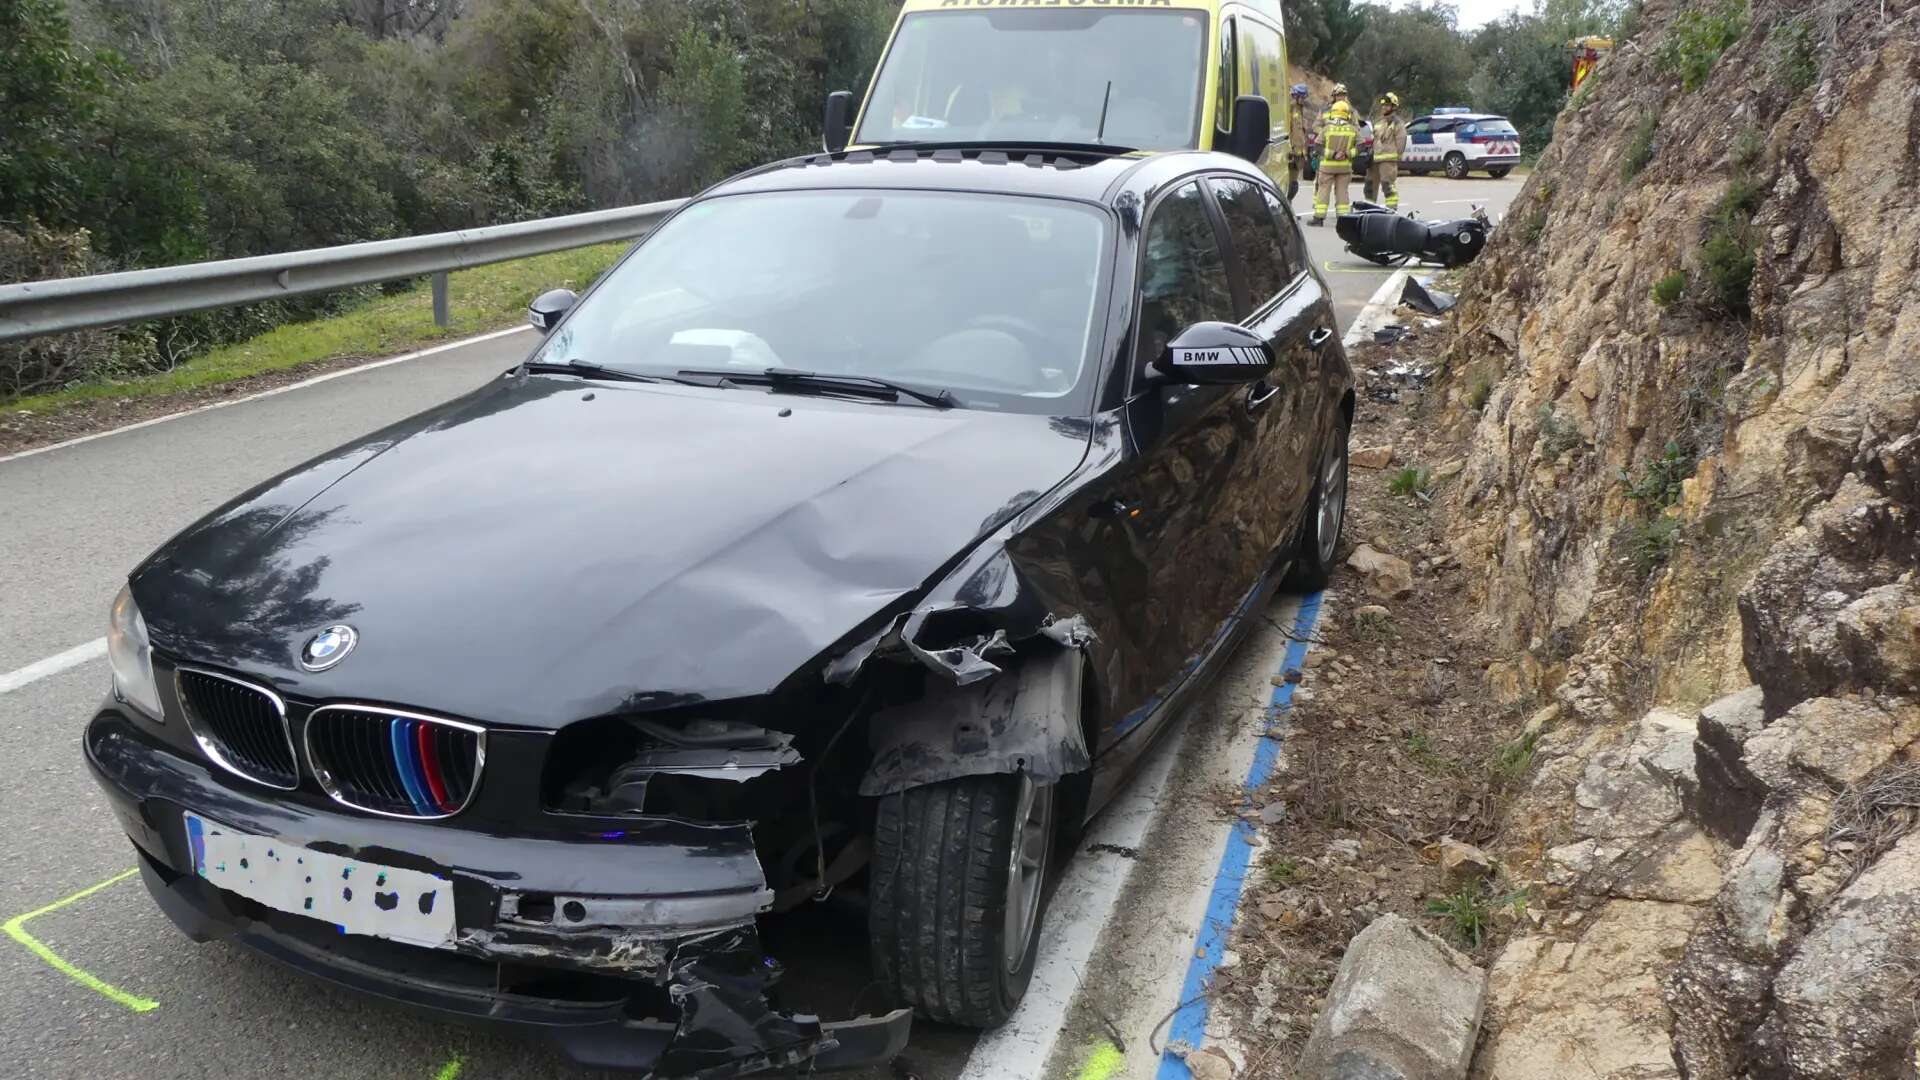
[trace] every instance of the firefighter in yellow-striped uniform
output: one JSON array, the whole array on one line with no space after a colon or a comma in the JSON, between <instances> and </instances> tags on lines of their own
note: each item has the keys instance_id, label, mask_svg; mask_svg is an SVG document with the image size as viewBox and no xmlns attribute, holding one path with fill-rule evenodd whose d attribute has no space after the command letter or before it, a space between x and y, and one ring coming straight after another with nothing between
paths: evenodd
<instances>
[{"instance_id":1,"label":"firefighter in yellow-striped uniform","mask_svg":"<svg viewBox=\"0 0 1920 1080\"><path fill-rule=\"evenodd\" d=\"M1358 144L1358 133L1349 103L1338 95L1321 120L1321 159L1319 163L1311 224L1321 226L1331 205L1338 214L1350 212L1349 189L1353 157Z\"/></svg>"},{"instance_id":2,"label":"firefighter in yellow-striped uniform","mask_svg":"<svg viewBox=\"0 0 1920 1080\"><path fill-rule=\"evenodd\" d=\"M1383 201L1387 209L1397 211L1399 200L1397 185L1398 164L1407 144L1407 125L1399 113L1400 100L1395 92L1381 94L1373 123L1374 153L1365 183L1365 196L1370 201Z\"/></svg>"}]
</instances>

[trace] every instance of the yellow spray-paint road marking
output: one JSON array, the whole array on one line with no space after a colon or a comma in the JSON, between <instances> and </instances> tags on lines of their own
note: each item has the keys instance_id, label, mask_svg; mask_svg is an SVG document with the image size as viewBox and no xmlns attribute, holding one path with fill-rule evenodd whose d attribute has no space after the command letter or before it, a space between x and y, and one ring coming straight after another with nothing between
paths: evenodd
<instances>
[{"instance_id":1,"label":"yellow spray-paint road marking","mask_svg":"<svg viewBox=\"0 0 1920 1080\"><path fill-rule=\"evenodd\" d=\"M457 1080L461 1072L463 1063L461 1058L457 1056L443 1065L435 1074L434 1080Z\"/></svg>"},{"instance_id":2,"label":"yellow spray-paint road marking","mask_svg":"<svg viewBox=\"0 0 1920 1080\"><path fill-rule=\"evenodd\" d=\"M67 906L115 884L137 873L137 868L131 868L117 875L36 910L6 920L3 928L6 934L50 966L82 985L137 1013L144 1013L159 1007L159 1002L120 989L65 960L24 928L28 921Z\"/></svg>"},{"instance_id":3,"label":"yellow spray-paint road marking","mask_svg":"<svg viewBox=\"0 0 1920 1080\"><path fill-rule=\"evenodd\" d=\"M1102 1041L1091 1052L1076 1075L1076 1080L1107 1080L1118 1072L1125 1064L1124 1054L1110 1041Z\"/></svg>"},{"instance_id":4,"label":"yellow spray-paint road marking","mask_svg":"<svg viewBox=\"0 0 1920 1080\"><path fill-rule=\"evenodd\" d=\"M1344 266L1337 265L1331 260L1325 260L1322 265L1327 272L1350 273L1364 273L1371 274L1375 273L1390 274L1396 272L1397 267L1381 267L1376 265L1358 266L1360 265Z\"/></svg>"}]
</instances>

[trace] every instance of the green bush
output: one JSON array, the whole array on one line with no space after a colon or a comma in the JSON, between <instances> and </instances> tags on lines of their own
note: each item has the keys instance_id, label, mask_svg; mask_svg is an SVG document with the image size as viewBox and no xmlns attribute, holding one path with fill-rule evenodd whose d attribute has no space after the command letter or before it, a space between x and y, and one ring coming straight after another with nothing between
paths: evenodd
<instances>
[{"instance_id":1,"label":"green bush","mask_svg":"<svg viewBox=\"0 0 1920 1080\"><path fill-rule=\"evenodd\" d=\"M1665 308L1678 301L1685 291L1688 283L1687 273L1683 270L1675 270L1656 281L1651 290L1652 299L1657 306Z\"/></svg>"},{"instance_id":2,"label":"green bush","mask_svg":"<svg viewBox=\"0 0 1920 1080\"><path fill-rule=\"evenodd\" d=\"M1468 390L1468 404L1470 409L1476 413L1483 411L1491 396L1494 387L1492 380L1482 377L1473 381Z\"/></svg>"},{"instance_id":3,"label":"green bush","mask_svg":"<svg viewBox=\"0 0 1920 1080\"><path fill-rule=\"evenodd\" d=\"M1796 96L1812 85L1819 75L1821 67L1820 50L1813 21L1806 13L1799 13L1782 20L1774 25L1768 35L1768 66L1770 77L1791 95Z\"/></svg>"},{"instance_id":4,"label":"green bush","mask_svg":"<svg viewBox=\"0 0 1920 1080\"><path fill-rule=\"evenodd\" d=\"M1741 169L1717 205L1709 221L1699 260L1714 303L1722 311L1742 318L1750 314L1752 280L1757 267L1757 242L1753 234L1752 217L1764 199L1764 185L1747 169Z\"/></svg>"},{"instance_id":5,"label":"green bush","mask_svg":"<svg viewBox=\"0 0 1920 1080\"><path fill-rule=\"evenodd\" d=\"M1709 7L1695 7L1683 12L1674 19L1654 53L1655 65L1664 74L1681 79L1684 90L1691 92L1704 84L1721 55L1744 35L1748 25L1748 6L1745 0L1721 0Z\"/></svg>"},{"instance_id":6,"label":"green bush","mask_svg":"<svg viewBox=\"0 0 1920 1080\"><path fill-rule=\"evenodd\" d=\"M1619 482L1627 488L1627 497L1663 510L1677 503L1681 495L1683 481L1694 472L1695 463L1693 455L1683 450L1677 442L1668 441L1660 458L1648 463L1637 480L1627 469L1620 469L1618 476Z\"/></svg>"},{"instance_id":7,"label":"green bush","mask_svg":"<svg viewBox=\"0 0 1920 1080\"><path fill-rule=\"evenodd\" d=\"M1624 153L1622 161L1622 177L1630 181L1642 171L1652 158L1653 144L1660 122L1660 113L1656 110L1647 110L1642 112L1635 126Z\"/></svg>"},{"instance_id":8,"label":"green bush","mask_svg":"<svg viewBox=\"0 0 1920 1080\"><path fill-rule=\"evenodd\" d=\"M1625 535L1627 561L1637 576L1643 579L1668 562L1681 534L1679 519L1660 514L1645 522L1629 525Z\"/></svg>"}]
</instances>

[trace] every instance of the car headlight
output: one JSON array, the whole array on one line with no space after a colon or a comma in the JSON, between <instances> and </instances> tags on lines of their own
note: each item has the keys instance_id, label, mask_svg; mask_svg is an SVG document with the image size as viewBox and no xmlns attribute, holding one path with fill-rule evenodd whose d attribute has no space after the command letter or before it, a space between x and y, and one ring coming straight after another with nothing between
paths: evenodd
<instances>
[{"instance_id":1,"label":"car headlight","mask_svg":"<svg viewBox=\"0 0 1920 1080\"><path fill-rule=\"evenodd\" d=\"M116 696L157 720L164 718L152 665L152 654L147 628L128 587L123 587L113 602L107 639L108 653Z\"/></svg>"}]
</instances>

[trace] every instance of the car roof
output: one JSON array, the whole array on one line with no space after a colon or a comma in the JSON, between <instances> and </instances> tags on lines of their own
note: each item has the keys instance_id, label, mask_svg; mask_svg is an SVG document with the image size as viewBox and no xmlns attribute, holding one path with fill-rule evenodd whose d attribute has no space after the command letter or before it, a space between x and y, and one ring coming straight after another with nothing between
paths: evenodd
<instances>
[{"instance_id":1,"label":"car roof","mask_svg":"<svg viewBox=\"0 0 1920 1080\"><path fill-rule=\"evenodd\" d=\"M703 193L702 197L753 192L869 188L964 191L994 194L1061 197L1110 204L1129 189L1143 196L1168 179L1203 170L1234 172L1265 181L1265 175L1241 158L1213 151L1115 152L1076 146L1018 146L939 144L908 147L878 148L807 155L773 163L724 181Z\"/></svg>"},{"instance_id":2,"label":"car roof","mask_svg":"<svg viewBox=\"0 0 1920 1080\"><path fill-rule=\"evenodd\" d=\"M1415 119L1419 120L1442 119L1462 121L1474 121L1491 119L1504 120L1508 118L1502 114L1482 113L1429 113Z\"/></svg>"}]
</instances>

